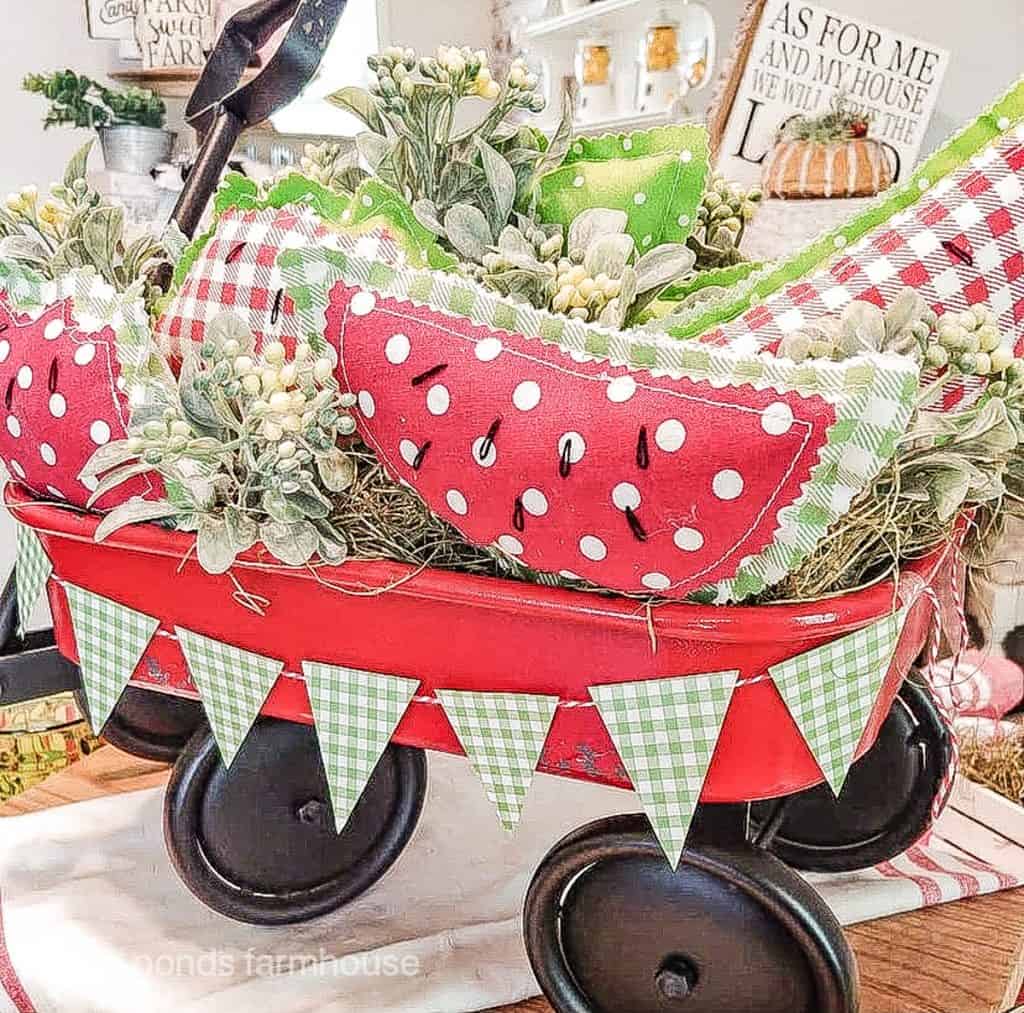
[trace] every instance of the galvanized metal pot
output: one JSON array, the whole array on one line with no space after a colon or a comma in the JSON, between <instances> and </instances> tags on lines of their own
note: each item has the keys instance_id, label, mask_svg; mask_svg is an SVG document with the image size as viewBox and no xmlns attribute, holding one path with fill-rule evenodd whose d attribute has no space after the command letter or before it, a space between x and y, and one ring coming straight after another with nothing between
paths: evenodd
<instances>
[{"instance_id":1,"label":"galvanized metal pot","mask_svg":"<svg viewBox=\"0 0 1024 1013\"><path fill-rule=\"evenodd\" d=\"M170 161L176 134L166 129L129 125L100 128L99 133L106 169L110 171L146 175L159 163Z\"/></svg>"}]
</instances>

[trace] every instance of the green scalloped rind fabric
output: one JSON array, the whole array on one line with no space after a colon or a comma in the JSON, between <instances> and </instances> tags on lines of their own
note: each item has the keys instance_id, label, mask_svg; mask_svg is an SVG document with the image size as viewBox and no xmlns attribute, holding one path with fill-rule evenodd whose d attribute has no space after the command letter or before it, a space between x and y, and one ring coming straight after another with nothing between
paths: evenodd
<instances>
[{"instance_id":1,"label":"green scalloped rind fabric","mask_svg":"<svg viewBox=\"0 0 1024 1013\"><path fill-rule=\"evenodd\" d=\"M580 211L600 207L622 210L628 215L627 230L642 252L665 243L683 243L691 233L709 169L709 144L706 129L696 125L659 127L652 130L593 138L576 138L561 166L541 177L538 207L539 217L544 223L558 223L567 228Z\"/></svg>"},{"instance_id":2,"label":"green scalloped rind fabric","mask_svg":"<svg viewBox=\"0 0 1024 1013\"><path fill-rule=\"evenodd\" d=\"M329 292L338 281L440 311L500 331L514 333L555 344L568 353L586 354L635 369L662 370L696 381L819 395L836 405L837 415L819 459L797 501L779 511L779 527L770 546L742 562L732 579L705 586L693 596L697 600L722 604L755 596L795 569L848 509L851 502L891 457L910 417L918 393L918 370L909 359L891 356L866 357L839 363L816 360L800 364L640 331L615 332L508 301L454 274L391 267L354 255L354 241L342 234L337 237L345 249L320 247L284 251L277 257L286 289L295 304L301 334L319 337L325 333Z\"/></svg>"},{"instance_id":3,"label":"green scalloped rind fabric","mask_svg":"<svg viewBox=\"0 0 1024 1013\"><path fill-rule=\"evenodd\" d=\"M769 295L814 272L866 234L922 199L937 182L947 177L1024 120L1024 78L1021 78L974 120L938 149L913 171L905 183L884 192L871 206L842 225L823 234L792 257L775 263L737 284L736 292L715 301L712 307L698 307L690 314L683 314L668 327L667 332L677 338L691 338L729 322Z\"/></svg>"},{"instance_id":4,"label":"green scalloped rind fabric","mask_svg":"<svg viewBox=\"0 0 1024 1013\"><path fill-rule=\"evenodd\" d=\"M158 418L169 404L166 393L176 389L168 364L155 345L149 319L142 296L144 281L140 280L124 292L118 292L91 268L76 268L54 282L15 262L0 260L0 290L6 293L14 310L30 314L37 313L62 300L70 298L72 302L72 317L81 330L92 333L109 326L114 331L117 356L131 409L133 423L143 423L151 418Z\"/></svg>"}]
</instances>

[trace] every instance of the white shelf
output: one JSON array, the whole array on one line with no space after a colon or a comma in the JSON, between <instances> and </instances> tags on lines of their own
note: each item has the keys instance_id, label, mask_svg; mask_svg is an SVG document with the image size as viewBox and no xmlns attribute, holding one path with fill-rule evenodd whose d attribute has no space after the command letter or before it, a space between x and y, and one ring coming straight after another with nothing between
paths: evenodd
<instances>
[{"instance_id":1,"label":"white shelf","mask_svg":"<svg viewBox=\"0 0 1024 1013\"><path fill-rule=\"evenodd\" d=\"M611 31L618 29L633 28L637 26L635 9L642 6L650 6L651 0L594 0L589 5L568 13L538 21L525 27L523 31L523 38L529 40L573 36L578 34L577 30L580 26L598 22L602 28Z\"/></svg>"}]
</instances>

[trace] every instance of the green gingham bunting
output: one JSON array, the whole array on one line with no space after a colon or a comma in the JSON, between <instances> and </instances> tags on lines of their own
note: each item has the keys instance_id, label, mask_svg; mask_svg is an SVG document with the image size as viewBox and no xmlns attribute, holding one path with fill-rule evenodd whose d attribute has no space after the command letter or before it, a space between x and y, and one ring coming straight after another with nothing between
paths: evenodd
<instances>
[{"instance_id":1,"label":"green gingham bunting","mask_svg":"<svg viewBox=\"0 0 1024 1013\"><path fill-rule=\"evenodd\" d=\"M65 587L76 641L83 686L88 703L90 720L93 730L98 734L106 722L159 625L159 620L66 582Z\"/></svg>"},{"instance_id":2,"label":"green gingham bunting","mask_svg":"<svg viewBox=\"0 0 1024 1013\"><path fill-rule=\"evenodd\" d=\"M439 689L437 695L456 734L498 815L504 829L511 832L518 824L528 791L558 704L558 696L447 690Z\"/></svg>"},{"instance_id":3,"label":"green gingham bunting","mask_svg":"<svg viewBox=\"0 0 1024 1013\"><path fill-rule=\"evenodd\" d=\"M302 665L315 722L315 726L332 800L336 829L340 833L346 824L393 733L419 685L418 680L369 672L345 667L306 661Z\"/></svg>"},{"instance_id":4,"label":"green gingham bunting","mask_svg":"<svg viewBox=\"0 0 1024 1013\"><path fill-rule=\"evenodd\" d=\"M206 637L183 628L176 628L176 633L191 675L201 695L206 715L226 768L230 766L260 711L269 692L283 668L283 662L262 656Z\"/></svg>"},{"instance_id":5,"label":"green gingham bunting","mask_svg":"<svg viewBox=\"0 0 1024 1013\"><path fill-rule=\"evenodd\" d=\"M35 531L23 524L18 524L17 533L16 580L19 623L19 632L24 634L25 628L52 572L52 564L44 549L38 536Z\"/></svg>"},{"instance_id":6,"label":"green gingham bunting","mask_svg":"<svg viewBox=\"0 0 1024 1013\"><path fill-rule=\"evenodd\" d=\"M591 686L590 690L654 830L673 869L677 867L739 673L735 670L671 678Z\"/></svg>"},{"instance_id":7,"label":"green gingham bunting","mask_svg":"<svg viewBox=\"0 0 1024 1013\"><path fill-rule=\"evenodd\" d=\"M902 628L905 612L897 612L876 623L772 667L769 672L818 764L835 794L839 795L887 672Z\"/></svg>"}]
</instances>

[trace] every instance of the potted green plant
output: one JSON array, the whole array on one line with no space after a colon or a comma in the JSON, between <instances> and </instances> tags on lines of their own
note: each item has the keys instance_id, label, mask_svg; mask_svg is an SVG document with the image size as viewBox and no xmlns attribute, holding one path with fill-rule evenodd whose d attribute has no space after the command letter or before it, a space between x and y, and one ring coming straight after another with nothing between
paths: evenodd
<instances>
[{"instance_id":1,"label":"potted green plant","mask_svg":"<svg viewBox=\"0 0 1024 1013\"><path fill-rule=\"evenodd\" d=\"M66 69L48 75L30 74L22 82L25 90L45 97L51 103L44 121L44 127L71 125L96 130L100 138L107 170L146 175L157 163L170 160L176 134L164 128L166 108L162 99L151 91L134 87L119 89L108 88L85 76Z\"/></svg>"}]
</instances>

